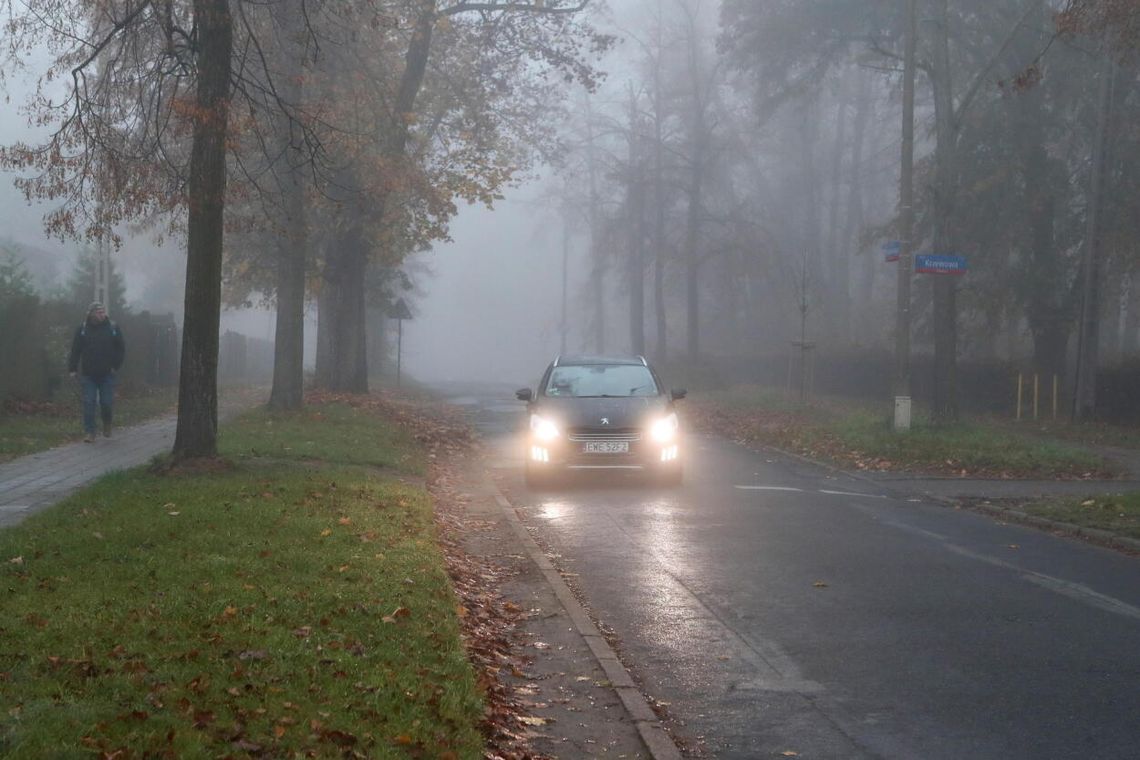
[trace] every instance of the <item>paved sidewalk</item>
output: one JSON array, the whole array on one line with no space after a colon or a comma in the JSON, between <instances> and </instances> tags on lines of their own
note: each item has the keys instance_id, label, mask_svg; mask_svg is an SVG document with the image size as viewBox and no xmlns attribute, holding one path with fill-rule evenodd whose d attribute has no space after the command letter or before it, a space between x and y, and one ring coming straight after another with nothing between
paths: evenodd
<instances>
[{"instance_id":1,"label":"paved sidewalk","mask_svg":"<svg viewBox=\"0 0 1140 760\"><path fill-rule=\"evenodd\" d=\"M94 443L76 442L0 464L0 528L17 524L27 516L54 504L107 473L147 464L154 456L171 451L176 428L176 416L171 414L143 424L115 430L111 438L98 437Z\"/></svg>"},{"instance_id":2,"label":"paved sidewalk","mask_svg":"<svg viewBox=\"0 0 1140 760\"><path fill-rule=\"evenodd\" d=\"M171 452L176 431L177 415L173 413L133 426L116 428L111 438L98 437L93 443L75 442L0 464L0 529L17 524L29 515L53 505L72 493L106 474L147 464L153 457ZM250 392L234 391L219 401L218 417L221 422L265 400L259 389Z\"/></svg>"}]
</instances>

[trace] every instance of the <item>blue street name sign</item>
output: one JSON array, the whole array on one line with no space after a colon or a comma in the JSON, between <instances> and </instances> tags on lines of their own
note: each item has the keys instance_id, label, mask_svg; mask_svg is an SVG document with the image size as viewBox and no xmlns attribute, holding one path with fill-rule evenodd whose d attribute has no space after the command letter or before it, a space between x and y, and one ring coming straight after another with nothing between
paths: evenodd
<instances>
[{"instance_id":1,"label":"blue street name sign","mask_svg":"<svg viewBox=\"0 0 1140 760\"><path fill-rule=\"evenodd\" d=\"M885 242L880 246L886 262L894 262L899 260L901 253L901 241L894 240Z\"/></svg>"},{"instance_id":2,"label":"blue street name sign","mask_svg":"<svg viewBox=\"0 0 1140 760\"><path fill-rule=\"evenodd\" d=\"M967 261L965 257L956 255L940 254L920 254L915 257L915 273L962 275L967 272Z\"/></svg>"}]
</instances>

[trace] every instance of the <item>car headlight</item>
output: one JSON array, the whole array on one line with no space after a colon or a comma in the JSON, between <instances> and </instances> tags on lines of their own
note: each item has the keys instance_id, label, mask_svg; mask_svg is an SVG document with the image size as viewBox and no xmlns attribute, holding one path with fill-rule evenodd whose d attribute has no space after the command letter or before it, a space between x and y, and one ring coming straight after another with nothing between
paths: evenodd
<instances>
[{"instance_id":1,"label":"car headlight","mask_svg":"<svg viewBox=\"0 0 1140 760\"><path fill-rule=\"evenodd\" d=\"M533 435L539 440L548 441L555 439L560 435L558 427L552 421L537 414L530 415L530 428Z\"/></svg>"},{"instance_id":2,"label":"car headlight","mask_svg":"<svg viewBox=\"0 0 1140 760\"><path fill-rule=\"evenodd\" d=\"M676 413L670 413L670 414L653 422L650 428L650 435L653 440L660 443L666 443L672 441L676 436L679 426L679 422Z\"/></svg>"}]
</instances>

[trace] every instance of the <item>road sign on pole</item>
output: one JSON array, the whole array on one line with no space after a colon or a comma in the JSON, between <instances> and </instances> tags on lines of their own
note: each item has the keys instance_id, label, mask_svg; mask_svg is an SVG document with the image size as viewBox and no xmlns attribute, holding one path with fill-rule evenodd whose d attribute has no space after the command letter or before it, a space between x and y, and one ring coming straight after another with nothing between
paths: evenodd
<instances>
[{"instance_id":1,"label":"road sign on pole","mask_svg":"<svg viewBox=\"0 0 1140 760\"><path fill-rule=\"evenodd\" d=\"M881 245L881 249L884 255L885 262L897 262L901 254L901 241L894 240L885 242Z\"/></svg>"},{"instance_id":2,"label":"road sign on pole","mask_svg":"<svg viewBox=\"0 0 1140 760\"><path fill-rule=\"evenodd\" d=\"M941 254L920 254L915 256L915 273L951 275L964 275L967 271L967 260L964 256Z\"/></svg>"}]
</instances>

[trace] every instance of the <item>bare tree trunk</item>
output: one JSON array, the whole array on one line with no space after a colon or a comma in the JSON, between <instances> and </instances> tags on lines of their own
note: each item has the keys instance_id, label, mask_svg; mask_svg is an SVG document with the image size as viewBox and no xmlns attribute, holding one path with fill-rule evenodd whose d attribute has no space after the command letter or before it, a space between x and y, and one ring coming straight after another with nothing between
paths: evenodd
<instances>
[{"instance_id":1,"label":"bare tree trunk","mask_svg":"<svg viewBox=\"0 0 1140 760\"><path fill-rule=\"evenodd\" d=\"M198 54L198 76L190 163L187 262L177 425L172 455L175 461L217 455L217 379L226 180L226 145L233 31L228 0L194 0L194 17L197 30Z\"/></svg>"},{"instance_id":2,"label":"bare tree trunk","mask_svg":"<svg viewBox=\"0 0 1140 760\"><path fill-rule=\"evenodd\" d=\"M855 102L854 131L852 143L852 154L849 180L845 228L841 243L849 248L844 252L849 268L852 255L867 253L857 250L856 242L865 222L865 214L862 190L864 179L861 174L870 111L869 102L869 78L861 71L857 73L858 81ZM848 343L853 342L860 323L868 327L866 312L870 304L871 290L875 268L879 264L872 254L858 256L861 263L860 280L862 286L859 291L860 301L858 308L861 319L852 319L851 278L850 269L847 270L847 281L844 286L847 292L846 321L847 326L845 338Z\"/></svg>"},{"instance_id":3,"label":"bare tree trunk","mask_svg":"<svg viewBox=\"0 0 1140 760\"><path fill-rule=\"evenodd\" d=\"M319 357L325 362L319 374L325 388L338 392L368 393L368 383L366 340L365 280L367 256L364 250L363 230L357 210L342 233L326 253L325 282L328 298L322 298L320 318L322 331L329 339L326 352Z\"/></svg>"},{"instance_id":4,"label":"bare tree trunk","mask_svg":"<svg viewBox=\"0 0 1140 760\"><path fill-rule=\"evenodd\" d=\"M306 251L305 192L300 151L290 143L288 122L278 125L288 164L279 172L284 182L283 231L278 252L276 329L275 333L273 382L268 406L277 410L297 410L303 407L303 365ZM302 95L302 85L305 56L298 42L304 22L299 0L290 0L281 5L281 29L279 40L280 69L284 75L278 87L284 99L292 106L299 107Z\"/></svg>"},{"instance_id":5,"label":"bare tree trunk","mask_svg":"<svg viewBox=\"0 0 1140 760\"><path fill-rule=\"evenodd\" d=\"M586 102L587 151L587 160L589 191L588 223L589 229L589 254L591 262L590 276L593 304L594 350L601 355L605 352L606 339L606 318L605 269L600 236L600 219L596 150L593 119L592 103L587 95Z\"/></svg>"},{"instance_id":6,"label":"bare tree trunk","mask_svg":"<svg viewBox=\"0 0 1140 760\"><path fill-rule=\"evenodd\" d=\"M941 0L938 6L940 21L934 45L934 65L930 75L934 93L937 142L935 152L934 212L935 216L933 242L935 254L949 254L955 251L952 230L952 218L957 187L955 177L955 149L957 140L956 115L954 110L949 49L947 1ZM933 417L937 423L949 423L957 420L957 309L956 304L957 282L953 276L934 274L933 293L934 347Z\"/></svg>"},{"instance_id":7,"label":"bare tree trunk","mask_svg":"<svg viewBox=\"0 0 1140 760\"><path fill-rule=\"evenodd\" d=\"M351 230L346 233L346 243L325 276L333 286L333 326L329 335L334 349L331 357L329 388L359 393L368 393L367 327L365 303L366 275L370 253L362 226L363 214L357 213ZM405 55L405 66L395 98L392 119L382 127L383 152L390 166L401 167L406 160L406 147L415 111L415 102L421 88L429 59L434 28L437 21L437 0L416 0L418 8L414 27ZM392 190L386 190L370 202L381 211L373 215L383 219L383 210L391 200Z\"/></svg>"},{"instance_id":8,"label":"bare tree trunk","mask_svg":"<svg viewBox=\"0 0 1140 760\"><path fill-rule=\"evenodd\" d=\"M643 173L640 160L638 125L639 121L636 97L631 84L629 96L629 186L627 190L628 230L628 276L630 292L630 339L632 354L645 355L645 295L644 202L645 194Z\"/></svg>"},{"instance_id":9,"label":"bare tree trunk","mask_svg":"<svg viewBox=\"0 0 1140 760\"><path fill-rule=\"evenodd\" d=\"M333 355L335 349L332 335L333 315L333 287L327 279L322 278L321 285L317 300L318 306L318 314L316 360L314 383L319 388L327 389L331 386Z\"/></svg>"},{"instance_id":10,"label":"bare tree trunk","mask_svg":"<svg viewBox=\"0 0 1140 760\"><path fill-rule=\"evenodd\" d=\"M1101 326L1100 352L1102 362L1108 364L1118 361L1120 357L1121 322L1122 310L1121 274L1115 271L1118 264L1114 256L1110 254L1106 263L1108 270L1102 284L1104 293L1103 304L1100 316Z\"/></svg>"},{"instance_id":11,"label":"bare tree trunk","mask_svg":"<svg viewBox=\"0 0 1140 760\"><path fill-rule=\"evenodd\" d=\"M1135 262L1126 274L1125 289L1125 312L1122 342L1122 351L1126 357L1133 356L1140 348L1140 285Z\"/></svg>"},{"instance_id":12,"label":"bare tree trunk","mask_svg":"<svg viewBox=\"0 0 1140 760\"><path fill-rule=\"evenodd\" d=\"M699 354L699 330L700 326L699 309L699 287L700 263L699 258L700 196L702 188L703 152L704 136L698 134L695 138L688 192L688 209L686 223L685 257L686 263L687 342L687 352L689 360L693 362L697 361ZM704 129L701 124L697 129Z\"/></svg>"},{"instance_id":13,"label":"bare tree trunk","mask_svg":"<svg viewBox=\"0 0 1140 760\"><path fill-rule=\"evenodd\" d=\"M844 81L836 112L837 126L832 158L831 191L829 195L827 251L828 261L824 268L828 296L825 301L830 331L836 338L849 322L849 254L846 241L839 238L843 159L847 151L847 120L845 116L848 107L849 93L848 82Z\"/></svg>"},{"instance_id":14,"label":"bare tree trunk","mask_svg":"<svg viewBox=\"0 0 1140 760\"><path fill-rule=\"evenodd\" d=\"M667 259L665 179L664 181L662 118L660 110L659 64L655 69L654 114L654 206L654 278L653 282L656 336L655 361L664 363L667 358L667 327L664 285L665 263Z\"/></svg>"}]
</instances>

